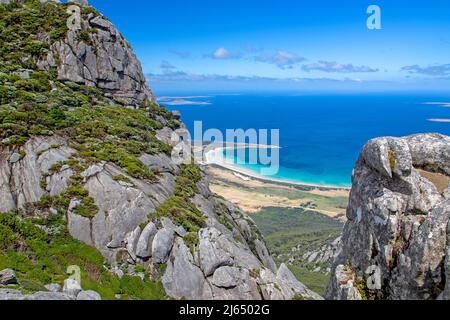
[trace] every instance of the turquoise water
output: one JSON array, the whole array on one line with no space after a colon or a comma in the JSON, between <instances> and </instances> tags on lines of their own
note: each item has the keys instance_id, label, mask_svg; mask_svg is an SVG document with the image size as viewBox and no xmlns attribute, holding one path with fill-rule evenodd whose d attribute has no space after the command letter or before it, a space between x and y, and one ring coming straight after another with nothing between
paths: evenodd
<instances>
[{"instance_id":1,"label":"turquoise water","mask_svg":"<svg viewBox=\"0 0 450 320\"><path fill-rule=\"evenodd\" d=\"M435 132L450 135L450 123L429 122L429 118L450 118L450 109L435 105L425 105L426 102L450 102L450 94L411 95L403 94L379 95L307 95L303 96L283 95L243 95L219 95L201 99L197 101L209 101L211 105L187 105L170 107L181 111L182 118L189 130L193 133L194 121L203 121L203 129L216 128L222 131L239 128L276 129L280 129L280 168L278 173L270 177L308 183L345 186L351 185L351 173L361 148L369 139L382 136L403 136L416 133ZM262 165L258 164L240 163L243 168L259 173ZM233 161L245 160L235 156Z\"/></svg>"}]
</instances>

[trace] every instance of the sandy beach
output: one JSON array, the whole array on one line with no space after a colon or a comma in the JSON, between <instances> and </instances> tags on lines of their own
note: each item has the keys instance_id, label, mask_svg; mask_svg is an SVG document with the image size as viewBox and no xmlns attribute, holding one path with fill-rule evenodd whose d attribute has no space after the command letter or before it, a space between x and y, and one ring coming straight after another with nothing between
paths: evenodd
<instances>
[{"instance_id":1,"label":"sandy beach","mask_svg":"<svg viewBox=\"0 0 450 320\"><path fill-rule=\"evenodd\" d=\"M204 158L203 165L215 165L227 169L244 176L245 177L256 179L262 182L270 182L290 186L290 185L309 188L316 188L322 190L345 190L347 193L350 188L340 186L316 184L300 182L286 179L280 179L268 177L257 173L251 170L238 166L230 159L226 159L223 155L224 151L228 149L253 148L264 148L279 149L282 147L262 144L241 144L229 143L224 148L223 143L217 143L212 145L208 145L204 150Z\"/></svg>"}]
</instances>

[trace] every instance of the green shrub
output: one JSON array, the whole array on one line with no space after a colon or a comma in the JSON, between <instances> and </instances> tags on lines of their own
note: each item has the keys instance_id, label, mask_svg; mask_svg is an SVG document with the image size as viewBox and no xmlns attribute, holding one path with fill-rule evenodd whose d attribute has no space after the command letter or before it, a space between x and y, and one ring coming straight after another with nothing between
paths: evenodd
<instances>
[{"instance_id":1,"label":"green shrub","mask_svg":"<svg viewBox=\"0 0 450 320\"><path fill-rule=\"evenodd\" d=\"M196 183L200 181L201 177L201 172L198 166L194 164L190 164L188 165L183 165L180 173L176 180L176 185L174 190L174 194L170 197L156 209L155 213L149 215L148 219L151 220L155 217L168 217L176 224L184 227L184 228L188 233L184 240L191 250L198 244L198 233L200 229L206 227L206 219L202 213L190 199L199 192Z\"/></svg>"},{"instance_id":2,"label":"green shrub","mask_svg":"<svg viewBox=\"0 0 450 320\"><path fill-rule=\"evenodd\" d=\"M77 36L77 40L85 43L91 46L93 44L92 41L90 34L87 30L80 30Z\"/></svg>"},{"instance_id":3,"label":"green shrub","mask_svg":"<svg viewBox=\"0 0 450 320\"><path fill-rule=\"evenodd\" d=\"M198 233L194 232L188 232L183 239L185 243L189 248L192 254L194 254L194 249L198 246L199 242L199 240Z\"/></svg>"},{"instance_id":4,"label":"green shrub","mask_svg":"<svg viewBox=\"0 0 450 320\"><path fill-rule=\"evenodd\" d=\"M390 167L392 171L394 171L396 166L395 154L393 150L389 150L389 157Z\"/></svg>"},{"instance_id":5,"label":"green shrub","mask_svg":"<svg viewBox=\"0 0 450 320\"><path fill-rule=\"evenodd\" d=\"M62 283L69 276L66 272L68 266L73 265L79 266L81 270L81 283L84 290L94 290L100 293L103 299L115 299L115 294L122 294L124 299L167 299L161 283L151 281L146 278L143 282L140 278L126 276L120 279L105 269L108 264L98 250L72 238L64 228L50 237L36 225L36 221L20 218L16 215L0 213L0 235L1 239L0 246L0 269L11 268L15 270L18 278L24 290L32 292L41 290L46 283ZM6 238L17 243L16 239L20 239L26 249L19 252L5 246ZM46 225L52 226L52 224L42 222Z\"/></svg>"},{"instance_id":6,"label":"green shrub","mask_svg":"<svg viewBox=\"0 0 450 320\"><path fill-rule=\"evenodd\" d=\"M163 288L160 283L150 282L147 280L142 281L139 277L135 277L126 275L120 279L120 287L122 294L124 294L126 299L127 298L132 300L136 299L153 300L163 300L167 299Z\"/></svg>"},{"instance_id":7,"label":"green shrub","mask_svg":"<svg viewBox=\"0 0 450 320\"><path fill-rule=\"evenodd\" d=\"M113 176L113 180L116 181L120 181L130 184L132 184L132 180L127 177L123 175L115 175L117 176Z\"/></svg>"},{"instance_id":8,"label":"green shrub","mask_svg":"<svg viewBox=\"0 0 450 320\"><path fill-rule=\"evenodd\" d=\"M0 250L8 249L9 248L15 243L16 239L16 235L11 230L11 229L3 225L0 225Z\"/></svg>"}]
</instances>

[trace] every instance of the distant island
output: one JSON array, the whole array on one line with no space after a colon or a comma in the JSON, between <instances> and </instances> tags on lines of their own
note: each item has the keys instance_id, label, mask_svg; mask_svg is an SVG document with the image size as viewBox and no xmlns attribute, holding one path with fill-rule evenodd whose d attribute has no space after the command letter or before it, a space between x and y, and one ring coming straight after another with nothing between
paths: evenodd
<instances>
[{"instance_id":1,"label":"distant island","mask_svg":"<svg viewBox=\"0 0 450 320\"><path fill-rule=\"evenodd\" d=\"M158 102L162 103L166 105L174 106L181 105L209 105L212 104L208 101L195 101L191 99L200 99L209 98L206 96L190 96L188 97L163 97L158 99Z\"/></svg>"}]
</instances>

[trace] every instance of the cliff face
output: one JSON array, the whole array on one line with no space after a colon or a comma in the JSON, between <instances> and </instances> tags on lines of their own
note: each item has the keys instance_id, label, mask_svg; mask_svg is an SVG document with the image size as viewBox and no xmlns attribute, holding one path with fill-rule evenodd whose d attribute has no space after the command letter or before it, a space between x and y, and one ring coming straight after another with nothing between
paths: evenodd
<instances>
[{"instance_id":1,"label":"cliff face","mask_svg":"<svg viewBox=\"0 0 450 320\"><path fill-rule=\"evenodd\" d=\"M434 134L426 134L400 138L381 138L370 141L362 151L353 173L353 183L347 215L348 221L343 231L341 251L336 260L327 297L333 299L450 299L450 137Z\"/></svg>"},{"instance_id":2,"label":"cliff face","mask_svg":"<svg viewBox=\"0 0 450 320\"><path fill-rule=\"evenodd\" d=\"M69 30L65 39L52 45L46 58L38 63L39 69L48 70L52 67L57 67L59 81L70 81L84 85L98 87L114 102L127 106L139 106L142 101L155 101L149 89L140 64L132 50L130 45L111 22L93 12L82 13L81 30L74 31Z\"/></svg>"},{"instance_id":3,"label":"cliff face","mask_svg":"<svg viewBox=\"0 0 450 320\"><path fill-rule=\"evenodd\" d=\"M105 96L110 99L110 103L136 107L140 107L142 102L155 100L148 86L140 64L128 42L112 23L97 12L84 1L72 1L72 4L80 5L80 29L66 30L64 38L58 39L52 34L55 30L41 31L36 35L39 40L48 43L49 47L45 55L41 56L36 62L38 69L48 71L52 68L57 68L57 80L62 81L68 81L83 85L100 88ZM10 3L10 0L4 0L0 3ZM48 0L48 2L60 3L56 0ZM67 11L67 19L71 16ZM64 9L69 7L64 5Z\"/></svg>"},{"instance_id":4,"label":"cliff face","mask_svg":"<svg viewBox=\"0 0 450 320\"><path fill-rule=\"evenodd\" d=\"M2 103L0 115L0 212L11 212L39 228L48 243L67 231L70 236L98 249L108 261L104 266L114 278L133 276L161 282L167 295L177 299L321 299L298 282L284 264L278 270L253 221L238 208L212 194L208 187L208 178L196 164L177 165L170 158L170 136L174 129L184 127L174 116L154 103L154 98L147 86L140 64L126 41L109 21L89 6L82 9L82 29L77 31L65 30L64 13L67 5L32 1L25 4L15 2L0 8L6 17L1 22L11 38L1 53L0 96ZM35 250L32 244L27 242L27 233L10 226L19 222L3 215L0 224L25 249L20 254ZM26 20L29 15L44 20L59 18L59 36L55 35L54 28L29 30ZM5 249L0 246L0 266L3 262L3 252L19 246L13 243ZM10 35L19 30L27 34L26 38ZM12 54L21 48L19 57ZM39 262L39 253L32 256Z\"/></svg>"}]
</instances>

